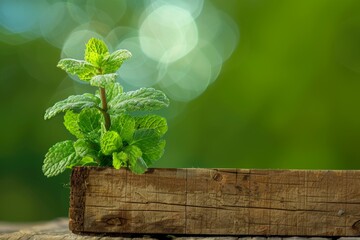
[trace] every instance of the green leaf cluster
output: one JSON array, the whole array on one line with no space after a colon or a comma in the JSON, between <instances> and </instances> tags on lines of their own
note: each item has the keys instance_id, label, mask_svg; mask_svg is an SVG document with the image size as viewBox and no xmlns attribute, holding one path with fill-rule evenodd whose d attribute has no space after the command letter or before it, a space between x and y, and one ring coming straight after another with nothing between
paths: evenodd
<instances>
[{"instance_id":1,"label":"green leaf cluster","mask_svg":"<svg viewBox=\"0 0 360 240\"><path fill-rule=\"evenodd\" d=\"M89 82L90 80L90 85L94 86L103 85L112 80L114 73L120 68L124 61L131 57L131 53L127 50L124 49L115 51L114 53L110 54L107 47L104 42L98 39L93 38L88 41L86 45L84 60L79 60L67 58L60 60L57 66L70 74L77 75L81 80ZM97 81L92 78L97 76L101 76L102 80Z\"/></svg>"},{"instance_id":2,"label":"green leaf cluster","mask_svg":"<svg viewBox=\"0 0 360 240\"><path fill-rule=\"evenodd\" d=\"M165 145L164 135L168 129L166 119L158 115L150 114L132 116L132 112L148 112L169 106L169 100L163 92L150 88L142 88L134 91L124 92L122 86L117 81L116 71L120 68L124 61L131 57L131 53L126 50L118 50L110 54L108 48L102 40L92 38L86 45L84 60L66 59L59 60L58 67L71 74L77 75L82 80L99 89L95 94L88 93L81 95L70 96L66 99L58 102L46 110L44 118L49 119L64 111L64 126L76 139L57 143L48 150L43 165L43 173L49 177L57 175L69 168L76 166L111 166L117 169L125 167L138 174L144 173L148 167L163 156Z\"/></svg>"}]
</instances>

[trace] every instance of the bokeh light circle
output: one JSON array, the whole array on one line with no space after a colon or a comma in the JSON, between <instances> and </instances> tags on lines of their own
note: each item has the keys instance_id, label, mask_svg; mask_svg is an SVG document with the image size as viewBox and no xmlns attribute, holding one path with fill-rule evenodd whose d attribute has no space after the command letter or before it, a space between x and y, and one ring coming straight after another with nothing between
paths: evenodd
<instances>
[{"instance_id":1,"label":"bokeh light circle","mask_svg":"<svg viewBox=\"0 0 360 240\"><path fill-rule=\"evenodd\" d=\"M170 5L178 7L188 11L192 16L194 18L196 18L202 12L204 4L204 0L180 0L182 1L176 0L149 0L149 4L148 4L150 9L156 9L164 5Z\"/></svg>"},{"instance_id":2,"label":"bokeh light circle","mask_svg":"<svg viewBox=\"0 0 360 240\"><path fill-rule=\"evenodd\" d=\"M65 37L71 30L69 32L69 27L73 25L70 18L67 17L68 12L67 11L67 5L62 2L58 2L48 6L47 10L42 13L40 17L40 22L39 24L40 30L45 40L51 44L57 47L61 47L66 37Z\"/></svg>"},{"instance_id":3,"label":"bokeh light circle","mask_svg":"<svg viewBox=\"0 0 360 240\"><path fill-rule=\"evenodd\" d=\"M157 67L157 62L149 58L143 53L140 45L140 41L138 37L133 37L123 40L117 47L117 49L127 49L132 53L132 57L130 59L123 63L122 67L119 69L118 74L120 77L120 81L125 83L133 87L148 87L152 86L156 84L159 78L159 71Z\"/></svg>"},{"instance_id":4,"label":"bokeh light circle","mask_svg":"<svg viewBox=\"0 0 360 240\"><path fill-rule=\"evenodd\" d=\"M221 25L216 34L212 40L213 46L217 49L224 60L228 59L234 51L236 47L239 40L240 35L238 27L234 20L232 19L226 14L222 12L219 12L219 20Z\"/></svg>"},{"instance_id":5,"label":"bokeh light circle","mask_svg":"<svg viewBox=\"0 0 360 240\"><path fill-rule=\"evenodd\" d=\"M20 34L30 32L35 33L39 33L37 26L39 19L38 12L43 12L46 8L48 4L45 0L39 0L34 2L25 0L2 0L0 3L0 25L2 26L11 32Z\"/></svg>"},{"instance_id":6,"label":"bokeh light circle","mask_svg":"<svg viewBox=\"0 0 360 240\"><path fill-rule=\"evenodd\" d=\"M109 44L115 47L115 46L119 45L119 43L128 38L134 37L138 37L138 31L136 28L121 26L120 26L111 30L107 35L105 39L106 39L107 44Z\"/></svg>"},{"instance_id":7,"label":"bokeh light circle","mask_svg":"<svg viewBox=\"0 0 360 240\"><path fill-rule=\"evenodd\" d=\"M141 47L144 53L150 58L163 63L171 63L181 58L191 51L195 47L198 42L198 33L196 24L193 17L191 15L188 10L171 5L163 5L153 11L145 18L140 27L139 34Z\"/></svg>"},{"instance_id":8,"label":"bokeh light circle","mask_svg":"<svg viewBox=\"0 0 360 240\"><path fill-rule=\"evenodd\" d=\"M87 0L86 3L86 11L93 21L100 21L109 26L114 27L115 27L117 22L122 18L126 11L127 7L127 1L123 0L108 0L104 1L94 0Z\"/></svg>"},{"instance_id":9,"label":"bokeh light circle","mask_svg":"<svg viewBox=\"0 0 360 240\"><path fill-rule=\"evenodd\" d=\"M172 99L176 101L185 102L191 101L197 97L205 91L211 81L211 64L206 56L200 50L196 49L187 56L167 66L166 73L159 82L160 86L167 95Z\"/></svg>"}]
</instances>

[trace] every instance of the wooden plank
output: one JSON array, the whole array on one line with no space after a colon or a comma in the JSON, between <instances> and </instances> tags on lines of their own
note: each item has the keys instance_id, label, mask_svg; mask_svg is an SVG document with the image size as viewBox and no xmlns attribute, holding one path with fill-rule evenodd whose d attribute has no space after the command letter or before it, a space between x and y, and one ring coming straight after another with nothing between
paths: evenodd
<instances>
[{"instance_id":1,"label":"wooden plank","mask_svg":"<svg viewBox=\"0 0 360 240\"><path fill-rule=\"evenodd\" d=\"M91 235L76 235L69 231L68 224L68 219L62 218L47 222L17 224L11 223L0 222L0 239L3 240L71 240L116 240L157 240L157 238L146 236L139 235L137 236L122 235L112 236L107 236L103 234ZM236 240L232 239L225 238L222 240ZM329 239L322 239L325 240L331 240Z\"/></svg>"},{"instance_id":2,"label":"wooden plank","mask_svg":"<svg viewBox=\"0 0 360 240\"><path fill-rule=\"evenodd\" d=\"M112 235L100 234L76 235L70 232L68 228L68 219L61 218L49 222L16 224L12 223L0 222L0 239L3 240L55 240L159 240L165 240L163 239L171 240L332 240L332 238L305 238L293 237L289 238L271 237L266 238L262 237L242 237L242 238L226 236L218 236L214 237L210 236L206 236L198 237L190 236L158 235L130 235L118 234ZM341 238L338 240L360 240L360 238Z\"/></svg>"},{"instance_id":3,"label":"wooden plank","mask_svg":"<svg viewBox=\"0 0 360 240\"><path fill-rule=\"evenodd\" d=\"M72 175L72 184L70 208L70 229L75 232L121 233L164 234L258 235L289 236L360 236L360 171L352 170L323 171L279 170L210 169L152 169L143 175L136 175L124 169L118 170L107 168L74 168Z\"/></svg>"}]
</instances>

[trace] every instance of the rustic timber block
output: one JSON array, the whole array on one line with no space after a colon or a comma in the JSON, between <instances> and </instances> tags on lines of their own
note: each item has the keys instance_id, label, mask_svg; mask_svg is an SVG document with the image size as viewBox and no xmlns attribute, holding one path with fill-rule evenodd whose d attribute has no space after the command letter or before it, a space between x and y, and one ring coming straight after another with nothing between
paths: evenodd
<instances>
[{"instance_id":1,"label":"rustic timber block","mask_svg":"<svg viewBox=\"0 0 360 240\"><path fill-rule=\"evenodd\" d=\"M264 170L224 169L151 169L143 175L136 175L125 169L116 170L111 168L79 167L73 169L71 178L70 221L70 230L76 233L127 233L150 234L233 235L299 236L360 236L360 170Z\"/></svg>"}]
</instances>

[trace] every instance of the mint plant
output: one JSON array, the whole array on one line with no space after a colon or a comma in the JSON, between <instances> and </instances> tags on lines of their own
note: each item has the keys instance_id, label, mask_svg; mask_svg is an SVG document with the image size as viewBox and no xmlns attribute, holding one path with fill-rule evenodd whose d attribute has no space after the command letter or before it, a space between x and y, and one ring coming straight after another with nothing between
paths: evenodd
<instances>
[{"instance_id":1,"label":"mint plant","mask_svg":"<svg viewBox=\"0 0 360 240\"><path fill-rule=\"evenodd\" d=\"M118 50L110 54L105 43L99 39L91 38L86 45L84 60L77 60L68 58L60 60L57 66L69 73L78 76L80 79L99 89L95 94L86 93L82 95L70 96L66 99L58 102L46 110L44 118L49 119L60 113L65 111L64 120L65 128L76 137L76 141L68 140L57 143L49 149L45 157L42 169L45 176L49 177L57 175L74 166L111 166L117 169L126 167L136 174L142 173L163 155L165 144L163 136L168 129L166 119L160 116L152 114L138 115L134 116L130 113L158 110L169 105L169 100L163 92L150 88L141 88L134 91L124 92L122 86L116 80L117 76L116 71L120 68L124 61L131 57L131 53L127 50Z\"/></svg>"}]
</instances>

